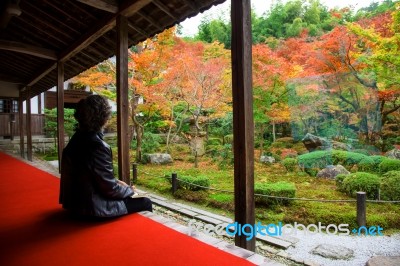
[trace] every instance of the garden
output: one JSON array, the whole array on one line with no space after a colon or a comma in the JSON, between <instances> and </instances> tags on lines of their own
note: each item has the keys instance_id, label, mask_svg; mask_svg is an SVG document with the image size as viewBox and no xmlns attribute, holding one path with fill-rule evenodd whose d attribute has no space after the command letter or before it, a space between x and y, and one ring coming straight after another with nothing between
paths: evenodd
<instances>
[{"instance_id":1,"label":"garden","mask_svg":"<svg viewBox=\"0 0 400 266\"><path fill-rule=\"evenodd\" d=\"M256 220L264 224L277 222L311 224L336 224L345 223L356 227L356 210L355 193L360 190L367 193L367 225L380 225L387 232L400 230L400 105L399 42L400 14L398 1L386 1L357 11L347 8L330 10L318 2L308 5L301 1L289 1L284 4L279 2L272 6L270 12L261 16L252 13L253 33L253 89ZM164 196L192 203L230 217L234 214L233 184L232 85L230 49L230 23L220 18L202 21L198 35L192 38L178 37L179 28L171 28L131 48L129 52L129 137L131 141L131 161L138 164L137 186ZM76 89L88 89L115 102L115 62L107 60L73 78ZM73 133L72 111L66 111L66 130L68 135ZM47 111L46 131L55 136L51 117L54 111ZM178 175L178 191L171 192L171 173ZM115 113L107 127L107 132L116 132ZM117 156L115 137L106 138ZM118 158L114 157L116 171Z\"/></svg>"}]
</instances>

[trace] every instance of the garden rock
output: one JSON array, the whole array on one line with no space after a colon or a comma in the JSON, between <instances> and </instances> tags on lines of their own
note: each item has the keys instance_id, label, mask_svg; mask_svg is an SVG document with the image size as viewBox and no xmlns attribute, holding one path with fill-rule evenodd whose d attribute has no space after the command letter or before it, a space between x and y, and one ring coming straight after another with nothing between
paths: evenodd
<instances>
[{"instance_id":1,"label":"garden rock","mask_svg":"<svg viewBox=\"0 0 400 266\"><path fill-rule=\"evenodd\" d=\"M270 164L275 163L275 158L271 156L264 156L264 155L260 157L260 162L263 163L268 163Z\"/></svg>"},{"instance_id":2,"label":"garden rock","mask_svg":"<svg viewBox=\"0 0 400 266\"><path fill-rule=\"evenodd\" d=\"M313 135L314 134L307 133L302 140L303 143L308 151L311 152L316 150L319 149L325 150L330 148L330 144L328 140L324 138Z\"/></svg>"},{"instance_id":3,"label":"garden rock","mask_svg":"<svg viewBox=\"0 0 400 266\"><path fill-rule=\"evenodd\" d=\"M169 164L173 162L172 158L170 154L162 153L157 153L153 154L148 154L148 160L150 163L151 164Z\"/></svg>"},{"instance_id":4,"label":"garden rock","mask_svg":"<svg viewBox=\"0 0 400 266\"><path fill-rule=\"evenodd\" d=\"M385 155L389 158L394 159L400 159L400 149L395 148L395 149L392 150L387 152Z\"/></svg>"},{"instance_id":5,"label":"garden rock","mask_svg":"<svg viewBox=\"0 0 400 266\"><path fill-rule=\"evenodd\" d=\"M387 257L383 256L375 256L377 257L373 257L367 261L366 266L396 266L400 265L400 256L391 256Z\"/></svg>"},{"instance_id":6,"label":"garden rock","mask_svg":"<svg viewBox=\"0 0 400 266\"><path fill-rule=\"evenodd\" d=\"M329 165L325 168L318 172L316 176L318 177L331 179L335 179L336 176L340 174L350 174L350 173L346 168L339 164L335 166L333 165Z\"/></svg>"},{"instance_id":7,"label":"garden rock","mask_svg":"<svg viewBox=\"0 0 400 266\"><path fill-rule=\"evenodd\" d=\"M339 150L350 151L352 149L351 145L344 143L336 141L332 141L332 149Z\"/></svg>"},{"instance_id":8,"label":"garden rock","mask_svg":"<svg viewBox=\"0 0 400 266\"><path fill-rule=\"evenodd\" d=\"M328 244L320 244L310 252L313 254L319 255L326 258L327 258L339 260L346 260L352 258L354 255L354 251L345 247Z\"/></svg>"}]
</instances>

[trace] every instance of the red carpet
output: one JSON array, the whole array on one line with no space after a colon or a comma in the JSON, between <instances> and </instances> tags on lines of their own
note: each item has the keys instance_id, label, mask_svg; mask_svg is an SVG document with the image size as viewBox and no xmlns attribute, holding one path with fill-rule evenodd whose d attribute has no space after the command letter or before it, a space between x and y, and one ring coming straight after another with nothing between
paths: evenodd
<instances>
[{"instance_id":1,"label":"red carpet","mask_svg":"<svg viewBox=\"0 0 400 266\"><path fill-rule=\"evenodd\" d=\"M105 222L81 221L70 218L58 203L59 179L0 152L0 265L115 265L253 265L245 260L229 254L166 227L138 214L125 216Z\"/></svg>"}]
</instances>

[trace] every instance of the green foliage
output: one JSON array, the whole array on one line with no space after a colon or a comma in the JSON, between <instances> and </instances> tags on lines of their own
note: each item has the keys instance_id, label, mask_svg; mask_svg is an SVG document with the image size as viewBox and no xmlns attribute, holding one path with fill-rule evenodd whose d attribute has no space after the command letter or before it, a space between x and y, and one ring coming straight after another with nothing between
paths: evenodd
<instances>
[{"instance_id":1,"label":"green foliage","mask_svg":"<svg viewBox=\"0 0 400 266\"><path fill-rule=\"evenodd\" d=\"M225 22L222 18L217 19L213 19L205 18L200 23L198 29L198 33L195 39L210 43L217 41L223 44L226 49L229 49L231 46L231 26L229 22Z\"/></svg>"},{"instance_id":2,"label":"green foliage","mask_svg":"<svg viewBox=\"0 0 400 266\"><path fill-rule=\"evenodd\" d=\"M304 171L309 172L311 171L313 174L316 170L320 170L324 168L328 165L335 165L340 164L347 168L349 171L352 167L360 162L365 159L369 157L363 154L345 151L337 150L329 150L327 151L316 151L304 154L298 157L298 164Z\"/></svg>"},{"instance_id":3,"label":"green foliage","mask_svg":"<svg viewBox=\"0 0 400 266\"><path fill-rule=\"evenodd\" d=\"M206 191L194 191L183 189L179 189L174 193L174 197L191 202L200 203L201 203L205 202L208 194Z\"/></svg>"},{"instance_id":4,"label":"green foliage","mask_svg":"<svg viewBox=\"0 0 400 266\"><path fill-rule=\"evenodd\" d=\"M255 183L254 192L258 194L271 196L293 198L294 196L295 198L296 188L294 183L284 182L277 182L275 183ZM291 201L287 199L283 199L271 198L260 196L255 196L256 203L265 203L263 204L275 203L287 205L290 204Z\"/></svg>"},{"instance_id":5,"label":"green foliage","mask_svg":"<svg viewBox=\"0 0 400 266\"><path fill-rule=\"evenodd\" d=\"M153 153L158 151L160 147L160 143L162 142L162 138L159 135L147 132L146 131L143 135L142 144L142 152L145 153ZM136 140L132 140L131 144L131 148L134 149L136 149L137 145L137 141Z\"/></svg>"},{"instance_id":6,"label":"green foliage","mask_svg":"<svg viewBox=\"0 0 400 266\"><path fill-rule=\"evenodd\" d=\"M377 199L378 197L380 185L380 180L378 176L370 173L360 172L356 172L358 173L353 173L347 176L343 181L341 186L343 191L347 194L354 197L357 192L361 191L366 192L368 199Z\"/></svg>"},{"instance_id":7,"label":"green foliage","mask_svg":"<svg viewBox=\"0 0 400 266\"><path fill-rule=\"evenodd\" d=\"M379 169L380 173L385 173L393 170L397 170L397 172L400 168L400 160L396 159L394 159L386 158L382 160L382 161L379 165Z\"/></svg>"},{"instance_id":8,"label":"green foliage","mask_svg":"<svg viewBox=\"0 0 400 266\"><path fill-rule=\"evenodd\" d=\"M224 117L211 120L209 124L209 134L215 136L221 137L222 138L227 135L232 134L233 130L233 113L228 111Z\"/></svg>"},{"instance_id":9,"label":"green foliage","mask_svg":"<svg viewBox=\"0 0 400 266\"><path fill-rule=\"evenodd\" d=\"M361 160L358 164L358 169L359 171L368 172L374 173L379 172L379 165L385 157L380 155L373 155L375 156L370 156Z\"/></svg>"},{"instance_id":10,"label":"green foliage","mask_svg":"<svg viewBox=\"0 0 400 266\"><path fill-rule=\"evenodd\" d=\"M400 199L400 170L396 171L390 171L384 174L381 179L380 196L382 200L399 201Z\"/></svg>"},{"instance_id":11,"label":"green foliage","mask_svg":"<svg viewBox=\"0 0 400 266\"><path fill-rule=\"evenodd\" d=\"M297 163L297 159L293 158L285 158L282 162L282 164L286 169L288 172L292 172L296 169Z\"/></svg>"},{"instance_id":12,"label":"green foliage","mask_svg":"<svg viewBox=\"0 0 400 266\"><path fill-rule=\"evenodd\" d=\"M181 189L182 188L193 191L203 190L207 190L207 189L210 185L210 180L207 176L201 175L195 177L189 176L179 176L178 179L178 185ZM207 188L202 188L205 187Z\"/></svg>"},{"instance_id":13,"label":"green foliage","mask_svg":"<svg viewBox=\"0 0 400 266\"><path fill-rule=\"evenodd\" d=\"M340 174L335 177L336 185L337 189L340 191L344 192L343 185L343 183L344 179L348 177L350 175L346 174Z\"/></svg>"},{"instance_id":14,"label":"green foliage","mask_svg":"<svg viewBox=\"0 0 400 266\"><path fill-rule=\"evenodd\" d=\"M44 112L46 117L45 122L45 129L46 133L50 135L51 137L56 138L57 136L57 108L52 108L54 109L45 109ZM64 129L66 134L70 137L72 136L76 127L77 123L73 115L74 115L75 109L64 108Z\"/></svg>"},{"instance_id":15,"label":"green foliage","mask_svg":"<svg viewBox=\"0 0 400 266\"><path fill-rule=\"evenodd\" d=\"M206 143L207 146L212 145L221 145L223 144L221 139L219 138L208 138L207 142Z\"/></svg>"},{"instance_id":16,"label":"green foliage","mask_svg":"<svg viewBox=\"0 0 400 266\"><path fill-rule=\"evenodd\" d=\"M233 144L233 134L229 134L229 135L224 136L224 144Z\"/></svg>"},{"instance_id":17,"label":"green foliage","mask_svg":"<svg viewBox=\"0 0 400 266\"><path fill-rule=\"evenodd\" d=\"M233 194L211 194L210 197L208 205L212 207L229 211L234 211L234 198Z\"/></svg>"}]
</instances>

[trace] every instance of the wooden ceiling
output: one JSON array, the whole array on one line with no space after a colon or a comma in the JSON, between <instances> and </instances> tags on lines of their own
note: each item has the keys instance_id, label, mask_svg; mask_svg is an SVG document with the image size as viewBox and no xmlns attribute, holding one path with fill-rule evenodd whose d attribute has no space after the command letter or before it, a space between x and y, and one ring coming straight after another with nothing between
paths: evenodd
<instances>
[{"instance_id":1,"label":"wooden ceiling","mask_svg":"<svg viewBox=\"0 0 400 266\"><path fill-rule=\"evenodd\" d=\"M129 46L134 45L184 20L226 0L2 0L0 4L0 84L18 85L23 95L28 85L31 91L29 95L34 96L49 89L57 84L57 61L64 62L66 80L75 76L85 70L112 56L116 53L116 16L121 15L128 17L129 27Z\"/></svg>"}]
</instances>

